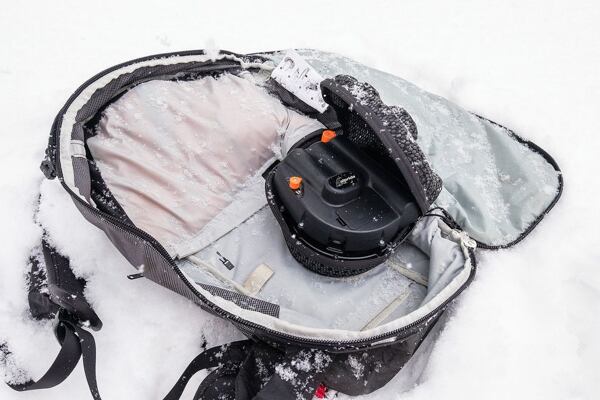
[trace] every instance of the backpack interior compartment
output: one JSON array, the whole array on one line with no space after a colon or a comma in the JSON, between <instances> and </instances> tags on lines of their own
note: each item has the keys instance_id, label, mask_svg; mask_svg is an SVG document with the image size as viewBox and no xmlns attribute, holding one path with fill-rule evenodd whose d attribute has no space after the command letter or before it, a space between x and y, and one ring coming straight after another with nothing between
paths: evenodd
<instances>
[{"instance_id":1,"label":"backpack interior compartment","mask_svg":"<svg viewBox=\"0 0 600 400\"><path fill-rule=\"evenodd\" d=\"M322 127L320 123L285 107L263 88L260 76L245 72L240 75L226 74L188 81L151 81L137 85L105 108L87 142L90 154L110 193L135 225L152 234L171 254L190 282L195 282L198 290L223 308L265 326L284 327L291 332L320 337L326 332L353 332L362 335L384 326L401 326L422 317L450 298L467 281L472 266L461 238L438 217L424 217L406 240L386 262L363 274L347 278L330 278L310 272L294 259L287 248L276 220L267 206L261 172L275 160L283 156L294 142Z\"/></svg>"},{"instance_id":2,"label":"backpack interior compartment","mask_svg":"<svg viewBox=\"0 0 600 400\"><path fill-rule=\"evenodd\" d=\"M385 262L371 270L353 277L337 278L320 275L308 270L295 260L289 251L281 234L280 229L269 209L263 208L244 223L201 251L178 262L179 267L196 283L219 287L277 305L279 319L305 327L354 331L362 331L382 325L409 314L427 303L470 266L466 261L466 256L457 237L452 237L450 228L437 216L424 217L410 235ZM258 285L252 284L258 280Z\"/></svg>"},{"instance_id":3,"label":"backpack interior compartment","mask_svg":"<svg viewBox=\"0 0 600 400\"><path fill-rule=\"evenodd\" d=\"M42 169L48 179L58 177L84 218L102 230L139 273L128 278L144 277L179 294L238 327L249 339L207 350L193 360L170 394L180 393L193 370L224 366L211 374L212 382L229 384L232 376L272 376L260 382L260 394L300 389L309 398L318 382L352 396L371 392L388 382L401 368L407 373L400 380L410 386L417 379L434 333L442 327L444 311L476 275L475 247L508 247L525 237L555 204L562 190L562 177L556 163L542 149L501 126L466 111L399 78L333 54L307 49L281 63L284 52L243 55L226 52L191 51L149 56L114 66L89 79L71 96L54 121ZM94 359L94 341L80 329L94 312L86 302L82 308L60 293L51 300L62 308L57 323L75 336L75 358ZM391 214L404 214L406 188L418 206L418 214L403 224ZM70 272L69 262L43 242L44 252L53 268ZM330 106L322 115L307 104L314 101L320 87L322 100ZM274 83L280 73L290 78L315 77L306 83ZM309 153L310 161L286 170L286 162ZM340 215L334 206L336 197L343 208L355 202ZM93 379L87 379L94 397L98 392ZM84 371L94 378L93 361ZM37 387L42 381L26 383L24 389ZM46 377L63 366L55 362ZM317 211L306 224L307 210ZM314 358L315 372L305 367ZM99 320L90 327L100 328Z\"/></svg>"}]
</instances>

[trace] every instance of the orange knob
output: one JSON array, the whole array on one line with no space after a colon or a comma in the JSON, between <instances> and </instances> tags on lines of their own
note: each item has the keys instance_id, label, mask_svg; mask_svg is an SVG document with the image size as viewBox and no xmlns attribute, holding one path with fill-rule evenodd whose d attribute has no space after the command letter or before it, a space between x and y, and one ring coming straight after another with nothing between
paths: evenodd
<instances>
[{"instance_id":1,"label":"orange knob","mask_svg":"<svg viewBox=\"0 0 600 400\"><path fill-rule=\"evenodd\" d=\"M289 180L289 185L290 189L295 190L297 190L301 188L302 182L302 177L296 176L291 176Z\"/></svg>"},{"instance_id":2,"label":"orange knob","mask_svg":"<svg viewBox=\"0 0 600 400\"><path fill-rule=\"evenodd\" d=\"M327 143L333 139L337 136L336 132L332 130L324 130L322 133L321 142L326 143Z\"/></svg>"}]
</instances>

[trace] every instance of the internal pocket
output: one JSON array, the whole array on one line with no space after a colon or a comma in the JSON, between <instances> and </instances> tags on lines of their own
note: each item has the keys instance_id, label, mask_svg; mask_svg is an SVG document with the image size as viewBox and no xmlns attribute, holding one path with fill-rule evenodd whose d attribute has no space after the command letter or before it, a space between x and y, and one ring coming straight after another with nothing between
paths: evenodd
<instances>
[{"instance_id":1,"label":"internal pocket","mask_svg":"<svg viewBox=\"0 0 600 400\"><path fill-rule=\"evenodd\" d=\"M200 252L177 262L179 266L195 283L213 285L277 305L279 309L278 318L291 323L314 328L361 331L377 327L409 314L427 303L444 289L466 266L466 258L460 243L445 235L443 230L451 230L437 217L426 217L422 219L405 242L400 245L388 260L368 272L353 277L336 278L319 275L305 268L294 259L288 250L275 219L267 208L259 211L248 220ZM270 270L270 275L257 290L250 290L244 285L257 269Z\"/></svg>"}]
</instances>

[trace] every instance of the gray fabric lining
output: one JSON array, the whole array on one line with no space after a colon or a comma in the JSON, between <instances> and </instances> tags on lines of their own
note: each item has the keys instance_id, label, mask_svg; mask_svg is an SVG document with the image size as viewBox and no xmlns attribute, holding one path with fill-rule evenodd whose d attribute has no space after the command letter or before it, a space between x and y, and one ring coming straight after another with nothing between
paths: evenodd
<instances>
[{"instance_id":1,"label":"gray fabric lining","mask_svg":"<svg viewBox=\"0 0 600 400\"><path fill-rule=\"evenodd\" d=\"M145 277L187 298L201 306L205 306L201 298L194 293L177 274L175 270L168 262L150 243L143 241L129 233L118 228L104 219L91 212L76 200L75 204L85 218L103 230L112 242L132 265L142 270ZM279 316L279 306L257 299L253 299L215 285L223 284L213 279L213 281L199 286L203 289L212 294L223 298L234 303L242 309L254 311L275 317Z\"/></svg>"},{"instance_id":2,"label":"gray fabric lining","mask_svg":"<svg viewBox=\"0 0 600 400\"><path fill-rule=\"evenodd\" d=\"M516 140L506 129L480 118L443 98L427 92L398 77L363 65L339 55L313 50L299 50L300 54L324 77L333 77L339 74L350 75L375 87L386 104L399 106L407 110L416 123L418 131L418 142L437 174L442 178L444 188L434 204L447 210L450 214L473 238L490 245L503 245L515 240L542 214L555 198L559 187L558 172L543 157ZM273 54L274 61L279 62L284 52Z\"/></svg>"},{"instance_id":3,"label":"gray fabric lining","mask_svg":"<svg viewBox=\"0 0 600 400\"><path fill-rule=\"evenodd\" d=\"M390 261L362 275L349 278L329 278L314 274L298 264L287 250L278 225L269 210L264 208L248 220L225 234L217 241L194 255L218 271L218 279L210 271L186 259L179 261L182 270L202 288L212 295L231 302L243 309L257 312L279 318L283 321L310 328L324 328L357 331L382 325L406 315L426 304L439 293L468 265L460 246L455 242L442 238L436 219L426 218L407 242L400 247ZM254 298L235 291L262 262L274 270L273 276ZM231 270L222 263L223 255L236 266ZM411 271L421 279L411 279ZM96 153L97 163L101 161Z\"/></svg>"},{"instance_id":4,"label":"gray fabric lining","mask_svg":"<svg viewBox=\"0 0 600 400\"><path fill-rule=\"evenodd\" d=\"M217 270L220 275L240 284L263 262L275 272L256 297L280 306L279 318L288 322L315 328L329 328L360 331L365 327L387 307L397 301L393 309L378 320L377 325L387 323L411 312L430 301L436 295L465 268L465 258L460 246L454 241L442 237L438 218L424 218L405 243L399 247L389 261L363 274L347 278L334 278L318 275L308 270L298 263L288 251L277 224L269 209L265 208L230 233L196 255ZM189 260L178 260L179 267L197 283L224 286L229 290L236 290ZM424 286L421 280L412 280L399 270L398 266L426 277L429 286ZM223 263L223 256L235 266L231 271Z\"/></svg>"},{"instance_id":5,"label":"gray fabric lining","mask_svg":"<svg viewBox=\"0 0 600 400\"><path fill-rule=\"evenodd\" d=\"M60 129L60 145L61 168L64 174L62 178L67 185L73 186L73 173L70 161L70 153L67 147L71 140L84 140L84 131L83 126L103 107L113 99L136 84L151 80L183 78L187 75L199 76L214 71L221 71L239 69L245 67L255 66L254 61L261 62L255 57L235 56L231 54L220 54L217 60L200 53L187 56L182 55L169 58L157 57L126 65L118 69L107 71L95 81L83 88L75 99L68 103L68 108L64 111Z\"/></svg>"}]
</instances>

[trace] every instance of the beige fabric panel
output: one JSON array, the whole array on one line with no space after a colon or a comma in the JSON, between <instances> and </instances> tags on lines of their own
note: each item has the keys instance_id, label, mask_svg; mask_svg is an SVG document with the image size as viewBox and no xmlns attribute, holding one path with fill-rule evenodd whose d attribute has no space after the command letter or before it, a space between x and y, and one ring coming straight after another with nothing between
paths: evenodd
<instances>
[{"instance_id":1,"label":"beige fabric panel","mask_svg":"<svg viewBox=\"0 0 600 400\"><path fill-rule=\"evenodd\" d=\"M175 254L178 247L195 237L209 221L232 202L245 185L268 161L280 156L279 143L285 135L307 134L321 127L320 123L290 110L254 82L250 73L246 78L226 74L217 78L209 77L194 81L152 81L141 84L130 90L104 111L95 136L88 140L88 146L109 188L134 223L157 239L170 251Z\"/></svg>"}]
</instances>

